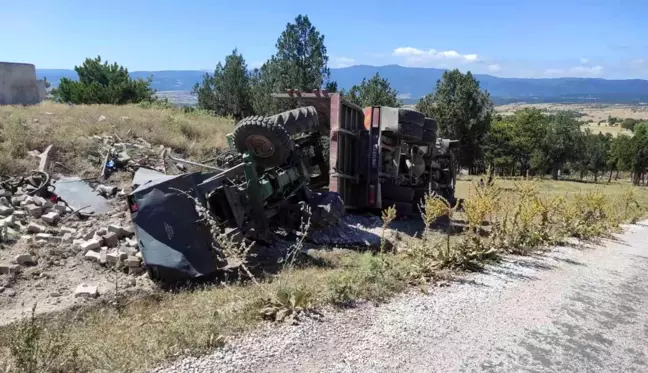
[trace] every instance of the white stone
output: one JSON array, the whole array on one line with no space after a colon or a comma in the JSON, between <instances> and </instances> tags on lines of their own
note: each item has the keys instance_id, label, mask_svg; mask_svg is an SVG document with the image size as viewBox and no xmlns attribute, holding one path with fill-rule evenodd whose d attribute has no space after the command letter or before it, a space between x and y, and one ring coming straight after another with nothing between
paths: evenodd
<instances>
[{"instance_id":1,"label":"white stone","mask_svg":"<svg viewBox=\"0 0 648 373\"><path fill-rule=\"evenodd\" d=\"M57 212L56 212L53 211L46 214L41 217L42 220L49 224L54 224L59 220L60 216Z\"/></svg>"},{"instance_id":2,"label":"white stone","mask_svg":"<svg viewBox=\"0 0 648 373\"><path fill-rule=\"evenodd\" d=\"M14 260L17 264L24 265L32 265L36 264L36 262L33 257L29 254L21 254L16 256Z\"/></svg>"},{"instance_id":3,"label":"white stone","mask_svg":"<svg viewBox=\"0 0 648 373\"><path fill-rule=\"evenodd\" d=\"M100 248L102 243L98 240L94 239L91 239L86 241L79 245L81 249L85 251L90 250L96 250Z\"/></svg>"},{"instance_id":4,"label":"white stone","mask_svg":"<svg viewBox=\"0 0 648 373\"><path fill-rule=\"evenodd\" d=\"M35 218L38 218L42 215L43 211L43 207L32 204L28 204L24 206L24 208L31 216Z\"/></svg>"},{"instance_id":5,"label":"white stone","mask_svg":"<svg viewBox=\"0 0 648 373\"><path fill-rule=\"evenodd\" d=\"M100 263L101 259L101 255L100 253L95 251L89 250L84 256L85 259L99 263Z\"/></svg>"},{"instance_id":6,"label":"white stone","mask_svg":"<svg viewBox=\"0 0 648 373\"><path fill-rule=\"evenodd\" d=\"M0 205L0 215L4 216L11 215L14 211L14 209L12 207L4 205Z\"/></svg>"},{"instance_id":7,"label":"white stone","mask_svg":"<svg viewBox=\"0 0 648 373\"><path fill-rule=\"evenodd\" d=\"M47 228L34 222L30 222L28 226L27 227L27 232L32 233L42 233L47 231Z\"/></svg>"},{"instance_id":8,"label":"white stone","mask_svg":"<svg viewBox=\"0 0 648 373\"><path fill-rule=\"evenodd\" d=\"M99 297L98 287L95 285L79 284L74 293L74 296L77 297L96 298L98 295Z\"/></svg>"}]
</instances>

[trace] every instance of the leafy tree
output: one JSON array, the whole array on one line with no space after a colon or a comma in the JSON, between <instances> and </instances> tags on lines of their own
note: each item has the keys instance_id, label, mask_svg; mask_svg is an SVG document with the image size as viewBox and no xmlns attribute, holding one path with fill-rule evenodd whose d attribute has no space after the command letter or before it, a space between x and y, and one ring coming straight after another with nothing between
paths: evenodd
<instances>
[{"instance_id":1,"label":"leafy tree","mask_svg":"<svg viewBox=\"0 0 648 373\"><path fill-rule=\"evenodd\" d=\"M271 93L276 92L282 92L288 89L296 89L307 91L324 87L331 92L337 91L337 83L330 80L330 70L328 66L328 57L323 35L313 26L307 15L298 15L293 23L288 23L276 42L277 52L259 69L253 75L252 86L254 101L254 108L257 114L269 114L281 110L297 106L298 102L294 100L288 100L280 102L271 99Z\"/></svg>"},{"instance_id":2,"label":"leafy tree","mask_svg":"<svg viewBox=\"0 0 648 373\"><path fill-rule=\"evenodd\" d=\"M582 150L583 138L584 135L580 129L580 123L571 115L564 113L558 113L551 118L547 128L547 133L541 146L539 156L543 158L545 163L546 168L551 170L552 178L557 179L559 171L564 168L567 163L579 160L579 151Z\"/></svg>"},{"instance_id":3,"label":"leafy tree","mask_svg":"<svg viewBox=\"0 0 648 373\"><path fill-rule=\"evenodd\" d=\"M585 134L584 141L584 151L581 156L584 161L585 169L593 173L596 183L598 180L598 173L605 170L607 163L610 142L608 137L602 134L593 134L589 131Z\"/></svg>"},{"instance_id":4,"label":"leafy tree","mask_svg":"<svg viewBox=\"0 0 648 373\"><path fill-rule=\"evenodd\" d=\"M115 63L102 62L101 57L99 56L94 59L87 58L81 66L74 66L80 80L76 81L66 78L62 78L58 87L51 92L55 100L77 104L113 104L118 105L154 101L154 91L150 85L152 80L150 76L147 80L139 79L131 79L127 69Z\"/></svg>"},{"instance_id":5,"label":"leafy tree","mask_svg":"<svg viewBox=\"0 0 648 373\"><path fill-rule=\"evenodd\" d=\"M500 120L496 120L491 126L485 141L484 150L484 158L486 163L501 174L508 172L512 173L515 163L516 152L514 140L515 132L515 128L512 122L503 120L500 117Z\"/></svg>"},{"instance_id":6,"label":"leafy tree","mask_svg":"<svg viewBox=\"0 0 648 373\"><path fill-rule=\"evenodd\" d=\"M383 106L400 107L402 104L398 97L398 92L392 88L388 80L376 73L372 78L368 80L364 77L360 85L354 85L346 96L349 101L361 107L376 106ZM341 94L345 94L343 90Z\"/></svg>"},{"instance_id":7,"label":"leafy tree","mask_svg":"<svg viewBox=\"0 0 648 373\"><path fill-rule=\"evenodd\" d=\"M207 72L203 78L202 84L196 84L193 89L193 93L197 95L199 108L214 111L216 115L223 116L232 116L238 120L244 117L252 114L251 96L250 89L250 77L244 57L235 48L231 54L226 57L224 67L219 61L212 76Z\"/></svg>"},{"instance_id":8,"label":"leafy tree","mask_svg":"<svg viewBox=\"0 0 648 373\"><path fill-rule=\"evenodd\" d=\"M638 185L648 168L648 121L635 125L635 132L632 141L632 152L631 169L633 173L633 184Z\"/></svg>"},{"instance_id":9,"label":"leafy tree","mask_svg":"<svg viewBox=\"0 0 648 373\"><path fill-rule=\"evenodd\" d=\"M469 71L464 75L457 69L444 72L442 79L436 83L435 93L426 95L417 105L417 109L428 116L437 120L439 135L460 140L460 145L458 158L461 165L467 167L473 167L478 159L482 158L482 145L490 126L493 113L493 104L488 93L481 90L478 82Z\"/></svg>"}]
</instances>

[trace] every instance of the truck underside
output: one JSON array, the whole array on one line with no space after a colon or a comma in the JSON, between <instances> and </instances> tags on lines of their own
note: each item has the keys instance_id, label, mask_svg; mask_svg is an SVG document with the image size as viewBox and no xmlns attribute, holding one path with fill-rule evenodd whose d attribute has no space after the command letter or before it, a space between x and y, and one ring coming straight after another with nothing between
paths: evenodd
<instances>
[{"instance_id":1,"label":"truck underside","mask_svg":"<svg viewBox=\"0 0 648 373\"><path fill-rule=\"evenodd\" d=\"M248 117L240 121L228 138L230 149L218 157L208 173L199 172L175 176L165 176L139 186L129 197L129 205L145 264L154 277L163 279L200 277L212 273L221 265L218 260L218 247L213 242L214 233L226 233L233 237L268 243L274 241L276 231L296 232L304 220L309 218L314 228L337 224L346 210L380 210L393 205L402 217L418 212L417 206L426 192L436 192L454 204L455 164L451 149L456 142L436 138L436 122L413 110L385 107L361 108L344 100L341 95L318 91L303 93L292 91L274 97L298 99L303 107L268 117ZM207 222L192 203L201 205L210 215Z\"/></svg>"}]
</instances>

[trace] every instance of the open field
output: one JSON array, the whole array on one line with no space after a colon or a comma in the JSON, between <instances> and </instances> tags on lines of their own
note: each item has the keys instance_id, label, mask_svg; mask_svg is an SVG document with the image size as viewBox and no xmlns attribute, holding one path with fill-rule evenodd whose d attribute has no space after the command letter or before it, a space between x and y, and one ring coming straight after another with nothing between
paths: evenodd
<instances>
[{"instance_id":1,"label":"open field","mask_svg":"<svg viewBox=\"0 0 648 373\"><path fill-rule=\"evenodd\" d=\"M578 119L582 121L588 122L587 127L594 133L609 133L615 136L621 134L632 135L631 131L626 130L618 126L610 126L608 122L609 117L619 118L620 121L630 118L639 120L643 119L648 120L648 106L636 105L608 104L591 104L587 105L583 104L536 104L517 103L511 104L496 106L496 111L504 115L509 115L518 110L529 107L533 107L548 112L563 111L574 111L584 114Z\"/></svg>"},{"instance_id":2,"label":"open field","mask_svg":"<svg viewBox=\"0 0 648 373\"><path fill-rule=\"evenodd\" d=\"M184 356L202 355L222 346L229 337L242 335L260 326L266 318L304 314L328 307L341 308L369 302L380 302L408 289L425 291L437 281L462 277L462 269L509 253L505 249L489 250L488 258L480 256L469 263L464 258L473 254L463 249L470 243L466 232L448 230L450 246L445 246L445 230L432 230L424 240L413 236L423 230L423 224L415 220L394 221L384 230L386 241L379 252L363 252L335 247L305 246L307 253L286 264L280 273L265 273L253 281L225 284L207 284L194 289L167 291L156 289L139 297L129 297L124 301L119 289L74 308L38 317L36 327L41 320L45 328L19 328L17 323L0 327L0 371L4 368L3 363L16 364L16 359L28 357L58 365L59 369L47 368L42 372L95 371L141 372ZM92 136L117 135L123 142L142 138L153 146L168 146L194 160L203 160L225 145L224 134L232 130L232 121L199 113L185 113L179 110L153 108L100 106L71 106L46 103L39 106L24 108L0 107L0 171L0 176L17 174L35 167L37 161L27 153L35 149L41 151L51 143L58 147L56 160L65 166L70 174L95 175L102 162ZM598 216L601 212L624 211L613 203L627 199L630 186L621 182L605 184L542 180L535 183L538 192L537 199L522 199L514 181L496 180L502 209L491 212L488 199L480 199L486 206L471 207L489 213L500 213L518 207L513 201L531 202L529 206L537 207L536 201L565 196L564 204L570 204L582 196L587 203L597 204L602 201L587 192L602 191L606 206L578 206L594 216L602 221L600 229L611 228L610 216ZM473 199L477 190L471 187L471 181L463 180L458 183L458 197ZM635 199L642 206L648 206L648 189L635 187ZM547 249L547 241L524 249L529 253ZM467 211L455 213L454 220L469 220L470 204ZM34 343L40 343L41 355L35 355ZM0 308L4 306L5 295L0 294ZM24 299L28 309L34 299ZM598 227L599 220L586 222ZM64 270L77 271L75 265ZM516 183L530 185L523 180Z\"/></svg>"}]
</instances>

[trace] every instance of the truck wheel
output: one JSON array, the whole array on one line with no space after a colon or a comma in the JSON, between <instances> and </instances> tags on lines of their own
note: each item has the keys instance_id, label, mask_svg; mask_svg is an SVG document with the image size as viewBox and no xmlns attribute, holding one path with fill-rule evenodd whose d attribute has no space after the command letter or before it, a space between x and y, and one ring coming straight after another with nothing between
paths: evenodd
<instances>
[{"instance_id":1,"label":"truck wheel","mask_svg":"<svg viewBox=\"0 0 648 373\"><path fill-rule=\"evenodd\" d=\"M436 120L429 118L425 118L424 124L423 129L424 127L424 130L432 132L436 134L437 132L437 124Z\"/></svg>"},{"instance_id":2,"label":"truck wheel","mask_svg":"<svg viewBox=\"0 0 648 373\"><path fill-rule=\"evenodd\" d=\"M264 167L274 167L283 164L288 158L293 148L293 143L288 133L283 126L275 124L270 118L261 116L252 116L243 119L237 124L233 133L233 138L236 149L242 153L248 151L252 154L258 164Z\"/></svg>"},{"instance_id":3,"label":"truck wheel","mask_svg":"<svg viewBox=\"0 0 648 373\"><path fill-rule=\"evenodd\" d=\"M437 124L435 120L429 118L425 118L425 123L423 127L423 132L421 141L428 144L433 144L436 142L437 128Z\"/></svg>"},{"instance_id":4,"label":"truck wheel","mask_svg":"<svg viewBox=\"0 0 648 373\"><path fill-rule=\"evenodd\" d=\"M405 187L393 184L388 184L384 183L386 184L381 184L381 194L382 198L395 201L410 202L414 199L415 190L409 187Z\"/></svg>"},{"instance_id":5,"label":"truck wheel","mask_svg":"<svg viewBox=\"0 0 648 373\"><path fill-rule=\"evenodd\" d=\"M318 120L318 115L316 109L312 105L307 107L303 107L288 111L283 112L270 117L274 124L283 126L287 132L291 135L307 132L317 127L319 123Z\"/></svg>"},{"instance_id":6,"label":"truck wheel","mask_svg":"<svg viewBox=\"0 0 648 373\"><path fill-rule=\"evenodd\" d=\"M409 109L399 108L398 111L398 119L399 123L407 123L415 125L423 128L425 122L425 118L424 114L418 111L413 110Z\"/></svg>"},{"instance_id":7,"label":"truck wheel","mask_svg":"<svg viewBox=\"0 0 648 373\"><path fill-rule=\"evenodd\" d=\"M405 140L408 141L421 141L423 136L424 132L423 128L409 123L399 123L398 130L397 134Z\"/></svg>"}]
</instances>

